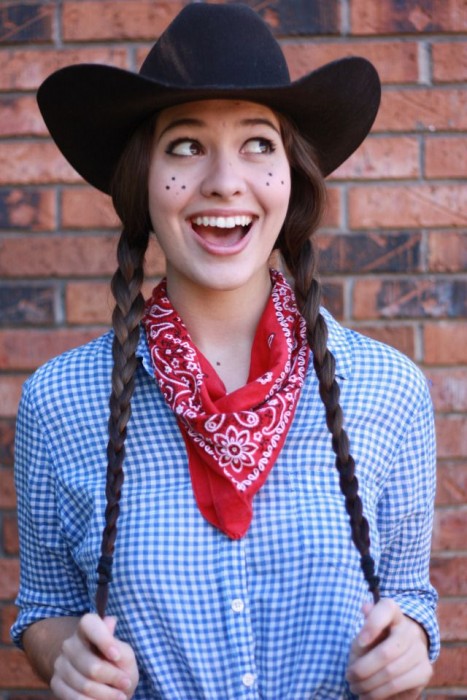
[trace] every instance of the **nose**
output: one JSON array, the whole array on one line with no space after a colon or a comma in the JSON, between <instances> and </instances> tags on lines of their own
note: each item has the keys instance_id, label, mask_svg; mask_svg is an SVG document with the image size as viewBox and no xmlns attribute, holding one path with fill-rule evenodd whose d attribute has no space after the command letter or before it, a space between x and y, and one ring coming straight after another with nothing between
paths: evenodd
<instances>
[{"instance_id":1,"label":"nose","mask_svg":"<svg viewBox=\"0 0 467 700\"><path fill-rule=\"evenodd\" d=\"M238 160L234 154L222 151L213 154L206 164L206 172L201 184L201 191L204 196L209 197L217 197L226 199L246 192L246 183L243 172L242 165Z\"/></svg>"}]
</instances>

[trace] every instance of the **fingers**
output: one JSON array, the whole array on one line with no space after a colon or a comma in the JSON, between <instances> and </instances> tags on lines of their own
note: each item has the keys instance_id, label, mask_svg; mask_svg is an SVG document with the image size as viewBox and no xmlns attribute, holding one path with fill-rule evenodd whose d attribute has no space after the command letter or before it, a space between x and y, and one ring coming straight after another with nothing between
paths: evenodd
<instances>
[{"instance_id":1,"label":"fingers","mask_svg":"<svg viewBox=\"0 0 467 700\"><path fill-rule=\"evenodd\" d=\"M117 642L113 634L116 624L116 619L111 617L102 620L97 614L90 613L84 616L81 620L77 631L79 636L85 645L91 645L105 658L113 662L118 662L121 658L121 651Z\"/></svg>"},{"instance_id":2,"label":"fingers","mask_svg":"<svg viewBox=\"0 0 467 700\"><path fill-rule=\"evenodd\" d=\"M397 698L409 700L418 698L422 688L426 686L432 674L432 669L428 657L424 633L418 624L406 617L392 600L384 600L373 607L364 611L366 618L362 629L354 641L347 677L351 690L363 700L382 700L386 698Z\"/></svg>"},{"instance_id":3,"label":"fingers","mask_svg":"<svg viewBox=\"0 0 467 700\"><path fill-rule=\"evenodd\" d=\"M56 667L56 672L53 677L50 686L55 696L61 700L87 700L92 698L94 700L128 700L127 692L103 683L99 681L95 681L79 672L66 660L62 659ZM128 678L126 684L130 683Z\"/></svg>"},{"instance_id":4,"label":"fingers","mask_svg":"<svg viewBox=\"0 0 467 700\"><path fill-rule=\"evenodd\" d=\"M138 676L134 655L130 647L113 636L116 624L115 618L100 619L97 615L88 614L81 619L75 633L63 643L61 653L56 660L51 686L57 698L65 700L80 700L86 698L97 700L128 700L137 684Z\"/></svg>"},{"instance_id":5,"label":"fingers","mask_svg":"<svg viewBox=\"0 0 467 700\"><path fill-rule=\"evenodd\" d=\"M374 644L388 629L397 625L405 618L399 606L392 599L385 599L380 601L377 605L364 606L363 612L366 618L364 624L357 637L357 643L360 648L366 648Z\"/></svg>"},{"instance_id":6,"label":"fingers","mask_svg":"<svg viewBox=\"0 0 467 700\"><path fill-rule=\"evenodd\" d=\"M360 700L379 700L385 698L390 698L404 691L422 688L427 684L432 674L432 668L425 653L425 658L420 656L420 650L412 646L407 647L401 656L397 656L398 650L389 639L361 659L353 667L349 667L347 676L352 692L360 696ZM419 697L416 693L413 697Z\"/></svg>"}]
</instances>

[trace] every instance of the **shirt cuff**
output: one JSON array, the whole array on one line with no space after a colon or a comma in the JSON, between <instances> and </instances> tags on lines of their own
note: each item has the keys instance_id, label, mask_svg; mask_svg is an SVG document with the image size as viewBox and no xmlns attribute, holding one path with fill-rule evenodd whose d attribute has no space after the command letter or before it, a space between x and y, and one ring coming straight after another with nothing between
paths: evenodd
<instances>
[{"instance_id":1,"label":"shirt cuff","mask_svg":"<svg viewBox=\"0 0 467 700\"><path fill-rule=\"evenodd\" d=\"M418 597L411 598L406 595L396 596L391 596L394 601L397 602L404 614L412 619L423 627L427 635L429 642L429 646L428 650L430 662L434 663L438 657L440 652L440 635L438 622L436 616L436 610L434 606L428 604L422 599Z\"/></svg>"}]
</instances>

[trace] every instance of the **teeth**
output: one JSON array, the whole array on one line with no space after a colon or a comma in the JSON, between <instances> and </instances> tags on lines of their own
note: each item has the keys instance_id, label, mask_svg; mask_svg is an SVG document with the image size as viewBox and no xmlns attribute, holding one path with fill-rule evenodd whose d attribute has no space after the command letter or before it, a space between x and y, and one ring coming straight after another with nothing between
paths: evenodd
<instances>
[{"instance_id":1,"label":"teeth","mask_svg":"<svg viewBox=\"0 0 467 700\"><path fill-rule=\"evenodd\" d=\"M193 219L193 224L200 226L223 228L233 228L237 226L248 226L253 220L251 216L243 215L231 216L226 217L218 216L216 217L200 216Z\"/></svg>"}]
</instances>

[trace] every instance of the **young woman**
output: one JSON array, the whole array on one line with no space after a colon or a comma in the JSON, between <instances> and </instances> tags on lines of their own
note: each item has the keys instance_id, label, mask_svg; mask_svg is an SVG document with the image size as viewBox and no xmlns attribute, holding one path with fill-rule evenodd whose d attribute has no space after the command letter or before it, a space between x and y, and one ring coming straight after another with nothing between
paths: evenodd
<instances>
[{"instance_id":1,"label":"young woman","mask_svg":"<svg viewBox=\"0 0 467 700\"><path fill-rule=\"evenodd\" d=\"M311 238L324 207L324 178L354 151L371 128L379 103L379 80L366 60L353 57L328 65L291 84L280 47L257 15L245 6L196 3L186 7L155 44L138 75L105 66L73 66L52 75L39 90L39 103L52 135L67 158L90 183L111 194L123 226L112 288L116 301L112 333L49 362L26 383L18 419L17 472L22 563L19 614L12 635L59 698L199 700L260 699L417 698L428 681L439 644L428 566L434 485L434 447L431 405L425 381L410 361L392 349L341 327L321 306ZM145 253L153 231L168 260L166 276L145 304L141 296ZM268 266L274 248L281 254L286 276Z\"/></svg>"}]
</instances>

